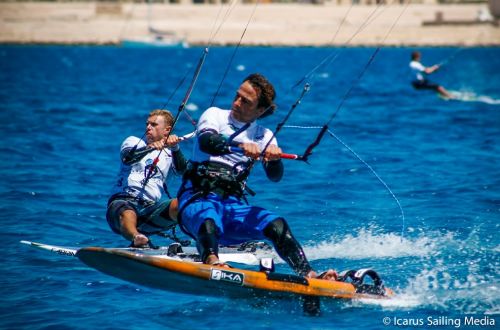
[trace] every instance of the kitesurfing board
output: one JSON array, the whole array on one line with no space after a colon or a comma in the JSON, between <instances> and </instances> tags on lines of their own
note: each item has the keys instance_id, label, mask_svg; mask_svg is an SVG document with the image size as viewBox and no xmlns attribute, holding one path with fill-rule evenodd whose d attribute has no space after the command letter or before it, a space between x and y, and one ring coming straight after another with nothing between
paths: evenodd
<instances>
[{"instance_id":1,"label":"kitesurfing board","mask_svg":"<svg viewBox=\"0 0 500 330\"><path fill-rule=\"evenodd\" d=\"M298 296L310 296L351 299L372 298L387 298L393 295L392 291L382 286L383 292L374 293L360 291L360 287L348 282L306 278L294 275L216 266L166 257L161 258L157 256L119 249L111 249L95 247L78 249L76 256L83 262L89 266L109 275L137 284L169 291L189 294L236 298L261 297L284 298Z\"/></svg>"},{"instance_id":2,"label":"kitesurfing board","mask_svg":"<svg viewBox=\"0 0 500 330\"><path fill-rule=\"evenodd\" d=\"M164 258L193 261L197 261L199 257L195 247L181 247L182 253L176 251L179 245L172 244L168 246L163 246L156 249L148 248L113 248L109 250L124 251L144 255L154 256L158 258ZM250 253L248 249L241 249L237 247L221 247L219 257L221 261L251 265L258 265L261 257L270 257L269 250L265 248L261 249L255 248ZM81 248L73 247L67 247L22 240L21 243L26 244L32 247L62 255L77 257L77 251Z\"/></svg>"}]
</instances>

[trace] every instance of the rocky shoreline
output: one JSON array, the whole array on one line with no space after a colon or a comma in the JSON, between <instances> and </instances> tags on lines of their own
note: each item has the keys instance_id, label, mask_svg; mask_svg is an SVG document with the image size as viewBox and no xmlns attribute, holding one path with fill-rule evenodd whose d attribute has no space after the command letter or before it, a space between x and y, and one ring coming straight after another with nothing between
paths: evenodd
<instances>
[{"instance_id":1,"label":"rocky shoreline","mask_svg":"<svg viewBox=\"0 0 500 330\"><path fill-rule=\"evenodd\" d=\"M357 46L500 46L500 28L498 22L487 20L487 4L445 5L422 4L370 6L366 5L344 6L327 3L321 5L301 4L261 4L257 6L241 45L286 46L326 46L330 45ZM19 44L120 44L123 39L148 37L148 25L158 30L167 31L193 45L206 45L214 26L221 25L211 44L218 45L237 44L255 8L254 4L237 4L229 13L224 21L215 24L217 17L224 17L228 6L223 7L219 5L155 4L148 8L146 4L122 3L115 4L91 3L54 3L33 2L27 3L0 3L0 43Z\"/></svg>"}]
</instances>

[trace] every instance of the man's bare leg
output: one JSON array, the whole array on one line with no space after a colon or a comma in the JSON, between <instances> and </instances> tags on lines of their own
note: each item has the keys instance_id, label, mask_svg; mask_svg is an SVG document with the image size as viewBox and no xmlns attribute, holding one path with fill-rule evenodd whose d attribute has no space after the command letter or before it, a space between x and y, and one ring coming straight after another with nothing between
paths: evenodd
<instances>
[{"instance_id":1,"label":"man's bare leg","mask_svg":"<svg viewBox=\"0 0 500 330\"><path fill-rule=\"evenodd\" d=\"M147 244L149 240L146 236L140 233L137 229L137 214L132 210L125 210L120 216L120 230L123 237L128 240L133 241L133 246L141 246Z\"/></svg>"}]
</instances>

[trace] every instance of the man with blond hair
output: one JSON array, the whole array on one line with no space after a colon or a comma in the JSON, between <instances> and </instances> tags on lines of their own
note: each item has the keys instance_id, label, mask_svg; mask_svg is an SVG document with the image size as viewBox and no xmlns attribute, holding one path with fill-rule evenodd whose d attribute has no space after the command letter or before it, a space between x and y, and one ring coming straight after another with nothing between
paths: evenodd
<instances>
[{"instance_id":1,"label":"man with blond hair","mask_svg":"<svg viewBox=\"0 0 500 330\"><path fill-rule=\"evenodd\" d=\"M187 163L178 145L180 138L170 133L174 120L172 114L165 110L155 110L150 113L146 122L146 131L142 138L131 136L125 139L120 149L121 166L111 196L108 201L106 217L110 227L114 232L122 235L125 239L130 240L133 247L152 247L148 235L172 228L177 224L177 199L161 200L164 191L168 193L166 185L167 176L171 167L177 173L183 173Z\"/></svg>"}]
</instances>

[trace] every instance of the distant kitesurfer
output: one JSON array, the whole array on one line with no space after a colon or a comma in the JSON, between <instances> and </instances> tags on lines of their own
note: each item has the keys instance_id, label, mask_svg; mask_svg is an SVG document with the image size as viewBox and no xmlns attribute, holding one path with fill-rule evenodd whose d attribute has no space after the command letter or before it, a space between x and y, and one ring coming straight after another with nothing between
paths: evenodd
<instances>
[{"instance_id":1,"label":"distant kitesurfer","mask_svg":"<svg viewBox=\"0 0 500 330\"><path fill-rule=\"evenodd\" d=\"M271 130L257 124L256 120L273 114L276 108L274 104L275 90L271 83L261 74L251 74L242 83L236 93L230 111L211 106L202 115L197 126L197 137L192 158L184 175L183 183L178 193L179 203L179 221L181 229L197 241L197 246L203 262L207 264L225 266L218 258L218 245L238 244L249 241L266 239L271 241L279 255L286 261L295 272L302 276L317 277L309 263L300 244L294 237L286 220L270 211L247 203L245 195L253 192L245 185L251 168L271 139L273 139L262 156L262 163L268 179L274 182L281 181L284 169L280 156L282 151L278 146ZM332 270L323 273L322 278L329 279L336 278L336 273ZM232 153L230 147L239 147L244 153Z\"/></svg>"},{"instance_id":2,"label":"distant kitesurfer","mask_svg":"<svg viewBox=\"0 0 500 330\"><path fill-rule=\"evenodd\" d=\"M411 55L411 61L409 65L412 71L415 76L415 80L412 81L412 84L415 89L425 89L434 90L438 92L442 97L450 99L454 97L443 87L437 84L433 83L427 79L427 75L431 74L439 69L441 65L435 65L427 67L421 64L421 53L417 51L413 51Z\"/></svg>"},{"instance_id":3,"label":"distant kitesurfer","mask_svg":"<svg viewBox=\"0 0 500 330\"><path fill-rule=\"evenodd\" d=\"M120 153L121 165L117 179L112 191L112 195L109 199L106 216L108 223L112 230L132 242L131 246L138 247L144 247L151 245L147 235L174 227L177 223L177 199L171 199L161 202L162 190L166 191L166 179L169 171L172 167L176 173L183 173L186 168L187 163L178 145L180 138L170 133L174 120L172 114L165 110L153 110L149 115L146 124L146 141L134 136L127 137L122 144ZM159 162L154 163L157 156Z\"/></svg>"}]
</instances>

